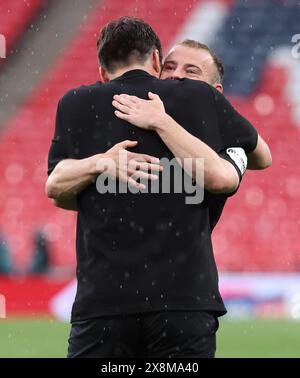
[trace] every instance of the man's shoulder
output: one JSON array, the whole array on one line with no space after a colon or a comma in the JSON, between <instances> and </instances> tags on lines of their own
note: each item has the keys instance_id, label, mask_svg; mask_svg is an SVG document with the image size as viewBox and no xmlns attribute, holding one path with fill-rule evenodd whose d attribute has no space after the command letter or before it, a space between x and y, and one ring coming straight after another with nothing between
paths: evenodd
<instances>
[{"instance_id":1,"label":"man's shoulder","mask_svg":"<svg viewBox=\"0 0 300 378\"><path fill-rule=\"evenodd\" d=\"M185 99L193 97L195 100L212 97L213 93L211 85L210 85L203 81L187 79L186 77L182 79L173 80L169 79L160 81L158 85L162 92L168 92L173 96Z\"/></svg>"},{"instance_id":2,"label":"man's shoulder","mask_svg":"<svg viewBox=\"0 0 300 378\"><path fill-rule=\"evenodd\" d=\"M177 87L178 89L180 88L188 90L205 91L203 92L211 91L211 85L210 85L203 81L198 80L194 80L186 78L181 78L183 79L175 79L177 80L168 79L160 81L161 85L164 86L168 87L173 88Z\"/></svg>"},{"instance_id":3,"label":"man's shoulder","mask_svg":"<svg viewBox=\"0 0 300 378\"><path fill-rule=\"evenodd\" d=\"M88 85L82 85L78 87L68 90L60 99L60 103L63 104L68 104L76 102L79 100L81 101L85 98L89 97L92 95L103 91L106 85L99 82L96 82L96 83Z\"/></svg>"}]
</instances>

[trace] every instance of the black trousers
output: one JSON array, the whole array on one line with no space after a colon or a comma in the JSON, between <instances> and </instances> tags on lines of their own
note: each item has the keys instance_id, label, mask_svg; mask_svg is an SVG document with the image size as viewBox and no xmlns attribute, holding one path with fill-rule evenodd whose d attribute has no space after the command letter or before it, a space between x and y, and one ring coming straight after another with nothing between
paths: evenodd
<instances>
[{"instance_id":1,"label":"black trousers","mask_svg":"<svg viewBox=\"0 0 300 378\"><path fill-rule=\"evenodd\" d=\"M216 332L219 326L218 318L214 313L193 311L172 311L168 312L158 312L129 315L123 315L109 316L86 320L73 321L69 340L68 357L121 358L131 357L144 358L170 358L174 357L181 358L214 358L216 348Z\"/></svg>"}]
</instances>

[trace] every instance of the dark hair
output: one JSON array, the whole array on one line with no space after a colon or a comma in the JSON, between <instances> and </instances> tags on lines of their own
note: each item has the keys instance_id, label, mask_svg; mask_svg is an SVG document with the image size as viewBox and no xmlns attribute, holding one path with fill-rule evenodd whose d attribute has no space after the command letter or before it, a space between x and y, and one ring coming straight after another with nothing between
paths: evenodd
<instances>
[{"instance_id":1,"label":"dark hair","mask_svg":"<svg viewBox=\"0 0 300 378\"><path fill-rule=\"evenodd\" d=\"M100 33L100 36L97 42L98 56L100 65L109 72L113 73L117 68L126 66L136 62L144 64L147 59L153 50L158 49L160 61L162 62L162 50L160 40L149 24L140 19L132 17L122 17L110 22L104 26Z\"/></svg>"},{"instance_id":2,"label":"dark hair","mask_svg":"<svg viewBox=\"0 0 300 378\"><path fill-rule=\"evenodd\" d=\"M217 55L206 45L194 40L187 39L180 43L180 44L188 47L200 49L203 49L209 52L217 69L218 75L217 73L216 81L221 83L224 76L224 68L223 64Z\"/></svg>"}]
</instances>

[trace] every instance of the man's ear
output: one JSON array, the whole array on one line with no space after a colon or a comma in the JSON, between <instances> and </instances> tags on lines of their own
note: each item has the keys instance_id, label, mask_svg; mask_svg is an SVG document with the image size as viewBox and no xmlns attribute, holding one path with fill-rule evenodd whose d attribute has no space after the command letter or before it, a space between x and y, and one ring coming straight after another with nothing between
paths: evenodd
<instances>
[{"instance_id":1,"label":"man's ear","mask_svg":"<svg viewBox=\"0 0 300 378\"><path fill-rule=\"evenodd\" d=\"M215 83L214 85L215 89L216 89L221 93L223 93L223 87L221 83Z\"/></svg>"},{"instance_id":2,"label":"man's ear","mask_svg":"<svg viewBox=\"0 0 300 378\"><path fill-rule=\"evenodd\" d=\"M100 65L99 69L100 81L103 83L109 82L110 80L106 70L102 67Z\"/></svg>"},{"instance_id":3,"label":"man's ear","mask_svg":"<svg viewBox=\"0 0 300 378\"><path fill-rule=\"evenodd\" d=\"M159 76L161 72L162 66L160 61L159 52L156 48L152 53L152 65L154 70L157 74Z\"/></svg>"}]
</instances>

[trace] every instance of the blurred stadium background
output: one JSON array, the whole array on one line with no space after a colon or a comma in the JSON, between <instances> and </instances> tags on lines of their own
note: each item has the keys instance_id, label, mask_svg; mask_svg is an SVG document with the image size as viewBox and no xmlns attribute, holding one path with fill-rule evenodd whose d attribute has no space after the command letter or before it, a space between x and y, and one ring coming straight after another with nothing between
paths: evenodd
<instances>
[{"instance_id":1,"label":"blurred stadium background","mask_svg":"<svg viewBox=\"0 0 300 378\"><path fill-rule=\"evenodd\" d=\"M300 2L295 0L213 0L63 0L0 0L0 239L0 357L65 357L67 344L69 304L74 294L75 251L74 232L76 219L74 214L54 208L44 193L47 154L53 131L56 106L59 98L70 88L98 80L96 42L100 28L111 19L126 15L132 15L146 19L156 30L161 38L165 54L176 41L191 38L207 44L217 52L225 66L225 93L239 111L252 121L271 148L273 156L273 166L265 172L248 172L238 193L227 204L222 219L214 232L215 255L220 272L221 290L229 311L228 315L221 319L218 341L218 357L300 357L300 236L299 232L300 174L299 144L300 138L300 48L296 43L300 41Z\"/></svg>"}]
</instances>

